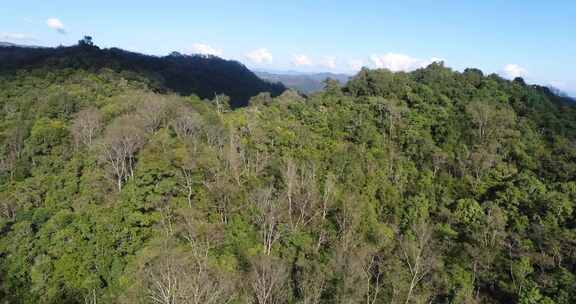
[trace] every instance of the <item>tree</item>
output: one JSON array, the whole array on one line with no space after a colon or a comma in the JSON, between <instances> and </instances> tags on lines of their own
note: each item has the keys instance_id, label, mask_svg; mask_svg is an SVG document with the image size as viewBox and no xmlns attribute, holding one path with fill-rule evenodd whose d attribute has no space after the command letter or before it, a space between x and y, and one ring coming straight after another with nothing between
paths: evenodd
<instances>
[{"instance_id":1,"label":"tree","mask_svg":"<svg viewBox=\"0 0 576 304\"><path fill-rule=\"evenodd\" d=\"M71 127L71 132L74 138L74 141L77 148L81 145L88 146L88 147L92 146L94 140L99 133L102 129L103 125L103 119L102 115L99 110L93 107L89 107L77 113L74 118L73 123Z\"/></svg>"},{"instance_id":2,"label":"tree","mask_svg":"<svg viewBox=\"0 0 576 304\"><path fill-rule=\"evenodd\" d=\"M318 262L313 260L307 265L298 271L297 282L298 293L301 299L300 303L305 304L320 304L322 301L322 297L328 286L328 276L326 272Z\"/></svg>"},{"instance_id":3,"label":"tree","mask_svg":"<svg viewBox=\"0 0 576 304\"><path fill-rule=\"evenodd\" d=\"M78 41L78 45L84 47L90 47L94 46L93 39L91 36L84 36L83 39L82 39Z\"/></svg>"},{"instance_id":4,"label":"tree","mask_svg":"<svg viewBox=\"0 0 576 304\"><path fill-rule=\"evenodd\" d=\"M158 95L152 94L146 94L141 97L143 99L137 107L136 115L140 117L141 122L148 133L152 133L158 130L166 121L170 112L171 108L174 104L170 100Z\"/></svg>"},{"instance_id":5,"label":"tree","mask_svg":"<svg viewBox=\"0 0 576 304\"><path fill-rule=\"evenodd\" d=\"M405 304L411 303L415 289L427 275L436 268L436 253L433 247L433 231L431 226L425 221L420 221L412 226L411 232L413 236L405 236L401 239L400 248L403 260L408 268L410 276L410 280L408 290L406 291Z\"/></svg>"},{"instance_id":6,"label":"tree","mask_svg":"<svg viewBox=\"0 0 576 304\"><path fill-rule=\"evenodd\" d=\"M504 135L505 131L515 123L515 113L504 105L497 106L488 102L474 101L466 106L466 111L471 117L473 126L475 127L475 134L480 145L488 144L489 140L491 142L497 141Z\"/></svg>"},{"instance_id":7,"label":"tree","mask_svg":"<svg viewBox=\"0 0 576 304\"><path fill-rule=\"evenodd\" d=\"M213 101L216 107L216 110L219 115L223 115L222 114L231 110L231 103L230 97L224 94L216 94L214 97Z\"/></svg>"},{"instance_id":8,"label":"tree","mask_svg":"<svg viewBox=\"0 0 576 304\"><path fill-rule=\"evenodd\" d=\"M229 133L228 143L226 147L226 157L227 167L228 171L233 178L237 185L240 186L241 182L241 178L245 170L244 166L245 160L244 149L243 149L240 136L235 132L232 128Z\"/></svg>"},{"instance_id":9,"label":"tree","mask_svg":"<svg viewBox=\"0 0 576 304\"><path fill-rule=\"evenodd\" d=\"M266 187L267 188L256 189L251 198L253 203L257 209L257 213L255 219L256 223L259 227L260 231L265 255L270 255L274 244L278 241L281 235L279 224L281 223L281 210L279 202L274 196L274 188L270 186Z\"/></svg>"},{"instance_id":10,"label":"tree","mask_svg":"<svg viewBox=\"0 0 576 304\"><path fill-rule=\"evenodd\" d=\"M175 255L171 253L158 257L156 261L145 270L145 283L149 299L154 303L161 304L177 304L181 303L204 304L222 304L229 303L233 300L232 289L233 285L224 276L209 265L207 248L193 246L189 254L183 255Z\"/></svg>"},{"instance_id":11,"label":"tree","mask_svg":"<svg viewBox=\"0 0 576 304\"><path fill-rule=\"evenodd\" d=\"M175 119L172 120L171 124L172 128L178 137L183 139L186 138L197 138L201 136L204 122L202 117L196 112L192 110L187 107L179 107L177 111Z\"/></svg>"},{"instance_id":12,"label":"tree","mask_svg":"<svg viewBox=\"0 0 576 304\"><path fill-rule=\"evenodd\" d=\"M303 165L300 169L290 157L285 162L282 174L285 187L284 195L288 204L288 215L291 228L294 229L311 224L313 220L319 216L323 216L324 210L320 209L320 194L317 189L316 173L314 168L307 168Z\"/></svg>"},{"instance_id":13,"label":"tree","mask_svg":"<svg viewBox=\"0 0 576 304\"><path fill-rule=\"evenodd\" d=\"M144 129L144 125L138 116L132 115L127 115L119 118L110 125L105 131L104 137L101 143L101 151L100 160L110 165L111 174L116 180L118 191L122 191L122 184L134 175L135 158L136 154L144 144L146 140Z\"/></svg>"},{"instance_id":14,"label":"tree","mask_svg":"<svg viewBox=\"0 0 576 304\"><path fill-rule=\"evenodd\" d=\"M327 220L328 213L331 209L336 190L336 177L332 174L327 174L325 178L324 187L323 187L321 203L321 214L319 218L319 222L317 224L320 230L318 234L318 239L316 248L317 252L323 244L327 241L326 238L327 238L326 234L325 227Z\"/></svg>"},{"instance_id":15,"label":"tree","mask_svg":"<svg viewBox=\"0 0 576 304\"><path fill-rule=\"evenodd\" d=\"M0 148L0 173L4 172L8 172L10 180L14 178L18 161L20 160L25 147L24 142L26 134L25 129L21 126L20 126L7 130L4 141L2 144L2 148Z\"/></svg>"},{"instance_id":16,"label":"tree","mask_svg":"<svg viewBox=\"0 0 576 304\"><path fill-rule=\"evenodd\" d=\"M287 303L287 289L286 282L288 274L283 262L273 257L273 256L266 255L256 257L252 263L252 270L250 274L250 284L257 304L274 304Z\"/></svg>"}]
</instances>

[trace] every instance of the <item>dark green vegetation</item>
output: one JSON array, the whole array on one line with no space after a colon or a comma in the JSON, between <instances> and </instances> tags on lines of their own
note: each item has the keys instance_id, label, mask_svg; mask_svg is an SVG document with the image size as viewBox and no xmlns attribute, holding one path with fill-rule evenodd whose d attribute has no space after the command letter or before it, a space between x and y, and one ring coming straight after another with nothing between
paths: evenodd
<instances>
[{"instance_id":1,"label":"dark green vegetation","mask_svg":"<svg viewBox=\"0 0 576 304\"><path fill-rule=\"evenodd\" d=\"M90 37L86 37L77 46L53 48L13 47L0 47L0 75L13 75L16 71L26 69L69 69L73 70L78 69L95 72L105 68L120 73L124 78L144 81L149 88L157 92L165 92L170 91L185 95L194 94L202 98L213 98L215 94L225 94L231 98L233 107L246 106L249 98L261 92L270 92L274 96L279 95L285 88L280 84L263 81L239 62L225 60L218 57L199 55L184 55L175 52L168 56L162 57L152 56L135 53L116 48L106 49L101 49L93 44Z\"/></svg>"},{"instance_id":2,"label":"dark green vegetation","mask_svg":"<svg viewBox=\"0 0 576 304\"><path fill-rule=\"evenodd\" d=\"M265 93L252 98L250 106L230 111L224 95L205 102L196 97L163 94L149 78L118 68L87 69L61 68L57 61L47 66L3 73L0 79L0 292L2 303L506 303L576 303L576 233L574 207L576 199L576 108L544 88L525 85L520 78L512 82L471 69L459 74L438 64L410 73L394 73L384 70L362 70L344 89L329 81L325 91L304 98L289 90L275 99ZM70 57L82 66L84 57ZM116 51L89 50L109 55ZM179 60L171 57L153 60Z\"/></svg>"}]
</instances>

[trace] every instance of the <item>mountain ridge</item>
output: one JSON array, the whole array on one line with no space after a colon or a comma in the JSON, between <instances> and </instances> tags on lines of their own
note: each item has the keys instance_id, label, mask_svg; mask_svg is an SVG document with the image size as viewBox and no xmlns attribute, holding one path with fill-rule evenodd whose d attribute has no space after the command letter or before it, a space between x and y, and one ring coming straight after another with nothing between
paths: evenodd
<instances>
[{"instance_id":1,"label":"mountain ridge","mask_svg":"<svg viewBox=\"0 0 576 304\"><path fill-rule=\"evenodd\" d=\"M320 91L324 88L324 81L327 79L337 80L341 86L345 85L353 76L348 74L325 72L310 72L284 71L262 70L254 70L255 74L262 79L274 82L279 82L286 86L286 87L294 89L303 93L308 94Z\"/></svg>"},{"instance_id":2,"label":"mountain ridge","mask_svg":"<svg viewBox=\"0 0 576 304\"><path fill-rule=\"evenodd\" d=\"M108 68L118 71L129 71L148 78L155 88L160 91L166 90L185 95L195 94L204 99L212 98L217 94L224 94L230 97L232 107L246 106L250 98L264 92L268 92L273 96L278 96L286 89L283 85L262 80L244 65L237 61L226 60L215 56L197 55L186 55L175 53L165 56L156 56L127 51L119 48L102 49L92 44L91 41L81 41L78 45L65 47L47 48L34 48L12 45L0 48L0 73L10 73L19 69L31 69L46 68L55 69L78 68L93 70Z\"/></svg>"}]
</instances>

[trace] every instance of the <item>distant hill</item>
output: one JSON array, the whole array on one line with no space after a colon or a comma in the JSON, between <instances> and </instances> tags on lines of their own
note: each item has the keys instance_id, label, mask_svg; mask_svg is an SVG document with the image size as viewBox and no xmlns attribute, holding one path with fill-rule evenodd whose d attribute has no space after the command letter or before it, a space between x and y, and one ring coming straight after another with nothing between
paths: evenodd
<instances>
[{"instance_id":1,"label":"distant hill","mask_svg":"<svg viewBox=\"0 0 576 304\"><path fill-rule=\"evenodd\" d=\"M225 94L229 96L233 107L247 106L249 98L263 92L270 92L273 97L282 93L286 89L283 85L262 80L242 64L236 61L225 60L214 56L192 55L184 55L175 52L167 56L158 57L128 51L117 48L103 49L93 45L89 42L69 47L45 48L33 48L4 44L10 47L0 47L0 74L10 73L19 69L28 69L47 68L60 69L69 68L91 70L98 70L107 68L120 72L131 72L149 79L156 91L171 91L186 95L195 94L202 98L211 98L216 94Z\"/></svg>"},{"instance_id":2,"label":"distant hill","mask_svg":"<svg viewBox=\"0 0 576 304\"><path fill-rule=\"evenodd\" d=\"M307 94L322 90L324 86L322 82L328 78L339 81L341 85L345 85L351 77L351 75L330 73L310 73L288 72L257 71L256 71L255 70L256 75L265 80L273 82L279 82L289 88L291 88Z\"/></svg>"},{"instance_id":3,"label":"distant hill","mask_svg":"<svg viewBox=\"0 0 576 304\"><path fill-rule=\"evenodd\" d=\"M0 47L16 47L33 48L42 48L42 47L34 45L29 45L17 44L9 42L6 42L0 41Z\"/></svg>"},{"instance_id":4,"label":"distant hill","mask_svg":"<svg viewBox=\"0 0 576 304\"><path fill-rule=\"evenodd\" d=\"M17 46L17 45L12 43L6 42L4 42L0 41L0 47L6 47Z\"/></svg>"}]
</instances>

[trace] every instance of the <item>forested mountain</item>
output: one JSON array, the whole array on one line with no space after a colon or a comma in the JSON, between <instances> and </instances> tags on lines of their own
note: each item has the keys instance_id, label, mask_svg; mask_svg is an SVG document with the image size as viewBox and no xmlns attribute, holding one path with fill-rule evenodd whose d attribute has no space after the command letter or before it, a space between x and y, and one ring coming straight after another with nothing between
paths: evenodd
<instances>
[{"instance_id":1,"label":"forested mountain","mask_svg":"<svg viewBox=\"0 0 576 304\"><path fill-rule=\"evenodd\" d=\"M194 94L202 98L212 98L217 94L225 94L231 98L233 107L245 106L250 98L262 92L270 92L274 97L283 92L285 88L280 84L263 81L239 62L226 60L214 56L198 55L185 55L175 52L168 56L161 57L145 55L116 48L106 49L101 49L93 44L91 37L87 37L76 46L52 48L36 48L15 46L9 47L0 47L0 74L11 75L17 70L26 69L37 69L41 68L53 70L68 69L82 69L95 72L105 68L124 74L126 78L135 78L145 81L149 87L158 92L174 92L185 95Z\"/></svg>"},{"instance_id":2,"label":"forested mountain","mask_svg":"<svg viewBox=\"0 0 576 304\"><path fill-rule=\"evenodd\" d=\"M256 75L265 80L275 83L281 83L287 87L303 93L308 94L320 91L324 88L324 81L328 79L337 80L341 85L345 85L351 77L351 76L345 74L323 73L309 73L287 72L256 71L255 71Z\"/></svg>"},{"instance_id":3,"label":"forested mountain","mask_svg":"<svg viewBox=\"0 0 576 304\"><path fill-rule=\"evenodd\" d=\"M0 41L0 47L13 47L18 45L12 43L6 42L4 42Z\"/></svg>"},{"instance_id":4,"label":"forested mountain","mask_svg":"<svg viewBox=\"0 0 576 304\"><path fill-rule=\"evenodd\" d=\"M252 98L249 106L232 110L223 95L210 100L164 92L148 74L159 63L208 62L231 65L219 59L175 56L156 58L84 46L51 50L50 57L39 49L0 74L0 303L540 303L576 303L576 107L545 88L527 85L520 79L510 81L472 69L459 73L436 63L408 74L364 69L344 87L327 81L325 90L305 98L290 90L273 99L268 92ZM135 62L149 68L124 71ZM172 75L171 67L156 75ZM215 84L223 90L230 82Z\"/></svg>"}]
</instances>

